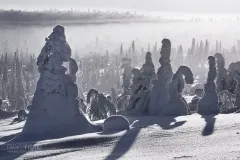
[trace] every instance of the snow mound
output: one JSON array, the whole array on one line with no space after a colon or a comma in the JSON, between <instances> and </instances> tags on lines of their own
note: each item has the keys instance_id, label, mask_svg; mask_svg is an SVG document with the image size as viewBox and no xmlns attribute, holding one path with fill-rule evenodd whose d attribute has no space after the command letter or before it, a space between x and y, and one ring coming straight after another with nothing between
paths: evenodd
<instances>
[{"instance_id":1,"label":"snow mound","mask_svg":"<svg viewBox=\"0 0 240 160\"><path fill-rule=\"evenodd\" d=\"M129 121L123 116L115 115L117 116L111 116L104 121L104 132L111 132L118 131L127 130L131 128L129 127L130 125Z\"/></svg>"}]
</instances>

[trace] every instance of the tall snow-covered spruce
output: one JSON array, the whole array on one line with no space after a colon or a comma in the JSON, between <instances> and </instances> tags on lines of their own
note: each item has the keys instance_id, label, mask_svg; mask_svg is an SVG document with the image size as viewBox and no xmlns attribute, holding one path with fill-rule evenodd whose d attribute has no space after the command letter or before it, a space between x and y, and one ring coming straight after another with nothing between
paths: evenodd
<instances>
[{"instance_id":1,"label":"tall snow-covered spruce","mask_svg":"<svg viewBox=\"0 0 240 160\"><path fill-rule=\"evenodd\" d=\"M203 97L199 100L198 105L198 113L202 115L218 114L219 113L218 98L216 90L215 80L217 76L216 64L215 59L213 56L209 56L208 58L209 66L209 70L208 74L207 83L204 84L204 90Z\"/></svg>"},{"instance_id":2,"label":"tall snow-covered spruce","mask_svg":"<svg viewBox=\"0 0 240 160\"><path fill-rule=\"evenodd\" d=\"M216 53L214 56L216 60L217 67L217 71L216 86L217 93L219 93L225 90L227 90L227 85L226 81L227 77L227 70L225 68L225 60L222 54L220 53Z\"/></svg>"},{"instance_id":3,"label":"tall snow-covered spruce","mask_svg":"<svg viewBox=\"0 0 240 160\"><path fill-rule=\"evenodd\" d=\"M132 59L130 58L122 58L122 64L121 68L123 69L123 74L122 79L123 83L122 81L123 92L122 96L129 95L129 87L131 86L131 82L132 76L131 72L133 68L132 65Z\"/></svg>"},{"instance_id":4,"label":"tall snow-covered spruce","mask_svg":"<svg viewBox=\"0 0 240 160\"><path fill-rule=\"evenodd\" d=\"M40 74L40 78L37 85L32 104L32 108L30 112L27 120L21 134L17 137L16 137L15 141L28 141L41 140L53 138L58 138L97 131L102 129L101 128L90 123L85 117L79 110L77 97L78 93L77 85L75 83L75 75L77 70L76 65L73 65L75 69L72 68L71 75L66 74L67 69L63 66L63 62L73 62L73 59L71 59L71 49L66 40L64 27L59 25L54 28L52 33L44 40L46 41L45 45L42 49L40 54L37 60L38 70Z\"/></svg>"},{"instance_id":5,"label":"tall snow-covered spruce","mask_svg":"<svg viewBox=\"0 0 240 160\"><path fill-rule=\"evenodd\" d=\"M161 65L161 66L158 70L157 75L157 79L152 81L153 86L151 94L150 104L148 110L149 114L162 114L164 107L168 104L169 98L169 85L170 85L173 73L170 61L171 51L171 43L169 39L164 39L162 40L162 44L161 53L160 51L161 56L159 61Z\"/></svg>"}]
</instances>

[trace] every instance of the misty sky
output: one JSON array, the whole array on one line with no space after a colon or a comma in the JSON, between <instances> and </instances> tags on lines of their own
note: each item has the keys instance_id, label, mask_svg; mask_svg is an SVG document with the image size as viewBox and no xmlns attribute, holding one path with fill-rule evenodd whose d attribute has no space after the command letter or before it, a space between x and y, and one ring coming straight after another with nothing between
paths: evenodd
<instances>
[{"instance_id":1,"label":"misty sky","mask_svg":"<svg viewBox=\"0 0 240 160\"><path fill-rule=\"evenodd\" d=\"M203 12L212 13L212 12L219 13L240 13L240 0L0 0L0 4L1 8L7 8L5 9L14 8L30 9L33 8L57 8L59 7L63 8L78 7L83 8L87 7L92 8L90 7L99 8L117 8L122 9L145 10L157 11L172 12L196 12L205 13Z\"/></svg>"}]
</instances>

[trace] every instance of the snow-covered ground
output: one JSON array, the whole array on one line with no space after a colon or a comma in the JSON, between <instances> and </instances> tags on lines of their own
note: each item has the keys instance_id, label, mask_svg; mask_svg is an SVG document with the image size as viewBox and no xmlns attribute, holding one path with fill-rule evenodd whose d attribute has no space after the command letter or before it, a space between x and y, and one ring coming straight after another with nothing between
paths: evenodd
<instances>
[{"instance_id":1,"label":"snow-covered ground","mask_svg":"<svg viewBox=\"0 0 240 160\"><path fill-rule=\"evenodd\" d=\"M44 159L72 159L95 160L132 159L165 159L163 160L172 159L180 160L185 159L214 159L218 160L223 159L240 159L240 116L237 114L222 115L203 117L199 115L195 114L193 115L174 118L168 117L150 117L128 118L131 123L131 130L111 134L97 133L88 134L65 138L31 143L24 146L28 148L16 149L14 151L14 147L23 147L23 144L19 144L3 145L6 141L11 139L20 131L24 124L24 122L10 125L12 118L0 120L0 159L35 159L39 158ZM26 152L29 147L32 151Z\"/></svg>"}]
</instances>

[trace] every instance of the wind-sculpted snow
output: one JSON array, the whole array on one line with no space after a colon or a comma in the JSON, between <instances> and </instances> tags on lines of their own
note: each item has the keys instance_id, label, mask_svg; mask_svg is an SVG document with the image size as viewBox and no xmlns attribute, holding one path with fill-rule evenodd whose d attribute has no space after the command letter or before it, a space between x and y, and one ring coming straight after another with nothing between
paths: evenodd
<instances>
[{"instance_id":1,"label":"wind-sculpted snow","mask_svg":"<svg viewBox=\"0 0 240 160\"><path fill-rule=\"evenodd\" d=\"M180 66L176 73L173 75L172 80L169 86L169 101L167 106L165 106L163 113L166 116L176 116L189 115L190 113L189 107L188 106L186 102L182 96L182 92L185 85L185 83L183 77L184 76L185 76L185 80L187 84L193 84L194 79L193 76L192 72L189 67L184 66Z\"/></svg>"},{"instance_id":2,"label":"wind-sculpted snow","mask_svg":"<svg viewBox=\"0 0 240 160\"><path fill-rule=\"evenodd\" d=\"M196 114L188 116L183 116L175 118L169 117L148 117L128 118L131 123L131 130L119 132L112 134L96 133L92 133L81 135L67 137L59 139L48 140L37 142L15 144L15 146L23 146L23 144L27 144L31 151L27 148L22 150L21 149L17 150L6 144L0 146L0 159L6 160L19 159L67 159L71 160L78 159L82 160L91 159L102 159L106 160L119 159L127 159L131 160L146 159L163 159L169 160L182 158L183 159L198 159L202 160L207 159L238 159L240 152L239 147L239 129L240 125L239 116L235 114L211 116L200 117L202 116ZM5 124L5 126L0 128L0 141L4 138L1 136L9 136L13 133L5 131L19 127L19 125L6 125L10 120L0 120L0 125Z\"/></svg>"}]
</instances>

